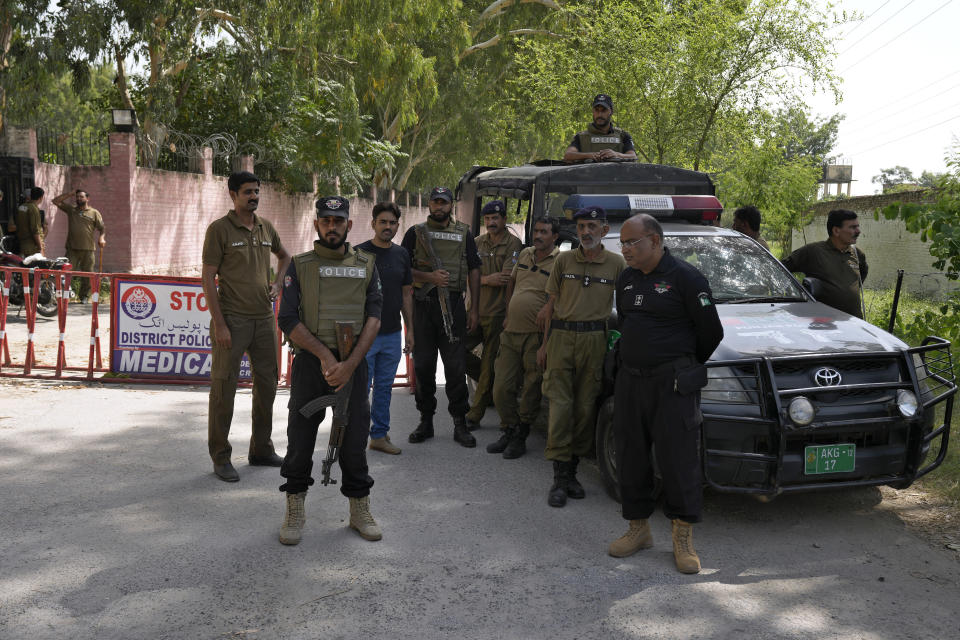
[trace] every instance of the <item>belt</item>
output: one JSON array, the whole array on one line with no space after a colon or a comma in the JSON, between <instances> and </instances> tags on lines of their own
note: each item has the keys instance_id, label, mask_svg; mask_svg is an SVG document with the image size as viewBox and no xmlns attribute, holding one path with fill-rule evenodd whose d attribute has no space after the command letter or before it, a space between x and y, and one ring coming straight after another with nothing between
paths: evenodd
<instances>
[{"instance_id":1,"label":"belt","mask_svg":"<svg viewBox=\"0 0 960 640\"><path fill-rule=\"evenodd\" d=\"M620 367L629 374L639 377L653 377L672 374L681 369L690 365L695 361L691 356L685 356L657 365L650 367L632 367L622 363Z\"/></svg>"},{"instance_id":2,"label":"belt","mask_svg":"<svg viewBox=\"0 0 960 640\"><path fill-rule=\"evenodd\" d=\"M607 325L607 320L587 321L565 321L554 319L551 322L551 328L577 332L581 332L602 331L606 329Z\"/></svg>"}]
</instances>

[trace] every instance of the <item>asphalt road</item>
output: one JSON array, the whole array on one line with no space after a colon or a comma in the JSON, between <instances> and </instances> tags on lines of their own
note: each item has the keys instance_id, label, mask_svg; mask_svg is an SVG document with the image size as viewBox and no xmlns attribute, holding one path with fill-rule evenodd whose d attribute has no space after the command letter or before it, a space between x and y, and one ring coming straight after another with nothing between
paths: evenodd
<instances>
[{"instance_id":1,"label":"asphalt road","mask_svg":"<svg viewBox=\"0 0 960 640\"><path fill-rule=\"evenodd\" d=\"M246 466L250 391L239 392L232 439L241 482L226 485L214 476L206 451L206 389L61 385L3 380L0 389L0 639L82 639L547 638L960 638L960 564L957 555L914 536L882 502L877 489L782 497L767 505L742 497L707 494L705 520L694 532L704 569L696 576L682 576L673 568L668 521L658 514L652 522L656 547L624 560L606 556L606 545L626 528L617 507L602 491L597 470L587 464L580 474L589 496L558 510L545 504L552 473L539 435L531 438L532 454L510 462L482 450L496 436L495 415L489 412L472 451L454 444L448 418L437 419L438 437L418 446L405 442L417 419L411 395L394 394L394 439L404 450L400 457L371 452L372 509L385 534L382 542L366 542L347 527L348 503L335 487L314 486L307 496L307 530L300 546L284 547L276 540L285 505L277 469ZM281 454L285 448L285 393L276 402L275 441Z\"/></svg>"}]
</instances>

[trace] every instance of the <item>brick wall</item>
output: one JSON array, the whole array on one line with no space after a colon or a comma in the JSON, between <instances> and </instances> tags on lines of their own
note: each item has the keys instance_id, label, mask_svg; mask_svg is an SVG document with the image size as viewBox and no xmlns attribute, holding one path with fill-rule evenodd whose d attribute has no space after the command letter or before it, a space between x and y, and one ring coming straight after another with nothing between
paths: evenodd
<instances>
[{"instance_id":1,"label":"brick wall","mask_svg":"<svg viewBox=\"0 0 960 640\"><path fill-rule=\"evenodd\" d=\"M866 254L869 267L869 273L865 286L869 288L880 289L892 287L895 283L898 269L903 269L908 275L904 281L905 288L916 293L929 293L931 288L938 289L946 285L945 278L933 276L921 276L935 271L932 265L933 259L929 252L929 243L921 241L919 234L908 232L901 220L874 219L874 212L895 202L929 202L933 196L929 190L855 197L837 201L821 202L813 207L805 227L793 233L792 245L794 249L811 242L827 239L826 222L829 211L840 208L853 210L857 213L862 233L856 245Z\"/></svg>"}]
</instances>

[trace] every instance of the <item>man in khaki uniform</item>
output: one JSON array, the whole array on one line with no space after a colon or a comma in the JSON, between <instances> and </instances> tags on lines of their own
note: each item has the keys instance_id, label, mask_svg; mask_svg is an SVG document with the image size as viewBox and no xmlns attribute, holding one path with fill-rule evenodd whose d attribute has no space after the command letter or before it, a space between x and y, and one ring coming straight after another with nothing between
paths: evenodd
<instances>
[{"instance_id":1,"label":"man in khaki uniform","mask_svg":"<svg viewBox=\"0 0 960 640\"><path fill-rule=\"evenodd\" d=\"M248 464L279 467L283 461L275 452L271 438L273 407L277 384L277 337L272 302L279 294L283 278L291 259L270 222L256 214L259 202L259 179L251 172L238 172L228 178L228 188L235 207L207 228L203 249L202 285L211 315L212 361L208 421L208 444L216 475L226 482L237 482L239 476L230 459L232 448L228 441L240 364L245 351L249 356L253 377L252 435L248 455ZM274 281L270 283L270 252L277 256L279 262Z\"/></svg>"},{"instance_id":2,"label":"man in khaki uniform","mask_svg":"<svg viewBox=\"0 0 960 640\"><path fill-rule=\"evenodd\" d=\"M587 129L576 134L564 154L563 160L570 163L587 162L598 162L618 160L636 160L637 156L631 135L611 123L614 109L612 98L604 93L594 97L592 108L593 119Z\"/></svg>"},{"instance_id":3,"label":"man in khaki uniform","mask_svg":"<svg viewBox=\"0 0 960 640\"><path fill-rule=\"evenodd\" d=\"M101 214L98 210L89 206L89 193L82 189L77 189L74 194L67 192L55 198L52 203L67 214L68 230L66 245L67 257L75 271L90 272L94 271L96 246L104 247L106 243L104 226ZM90 285L88 277L79 277L78 282L78 299L80 303L85 303L90 294ZM73 194L77 205L71 205L65 201ZM99 239L95 241L94 231L99 232Z\"/></svg>"},{"instance_id":4,"label":"man in khaki uniform","mask_svg":"<svg viewBox=\"0 0 960 640\"><path fill-rule=\"evenodd\" d=\"M549 401L548 437L545 456L554 462L554 480L547 503L555 507L563 507L568 497L578 499L586 494L575 476L580 456L590 453L593 443L596 399L601 389L603 360L606 350L606 325L611 312L616 279L626 266L623 257L604 248L601 241L609 230L604 209L592 205L578 210L573 216L581 246L558 256L546 288L549 299L538 316L545 322L549 321L546 340L537 353L538 364L545 367L543 390Z\"/></svg>"},{"instance_id":5,"label":"man in khaki uniform","mask_svg":"<svg viewBox=\"0 0 960 640\"><path fill-rule=\"evenodd\" d=\"M481 213L487 232L476 238L477 252L482 261L479 298L479 326L467 339L465 348L468 352L482 342L483 350L479 377L472 407L466 416L468 429L477 429L491 401L494 381L494 363L499 347L506 309L506 290L514 266L523 247L521 241L506 229L506 204L498 199L484 205Z\"/></svg>"},{"instance_id":6,"label":"man in khaki uniform","mask_svg":"<svg viewBox=\"0 0 960 640\"><path fill-rule=\"evenodd\" d=\"M38 253L45 253L43 220L38 205L45 193L41 187L34 187L30 189L29 196L26 201L18 207L15 216L15 222L9 226L10 233L16 231L20 246L20 254L25 257Z\"/></svg>"},{"instance_id":7,"label":"man in khaki uniform","mask_svg":"<svg viewBox=\"0 0 960 640\"><path fill-rule=\"evenodd\" d=\"M521 251L507 288L507 312L500 338L500 346L494 367L497 373L493 388L493 396L501 421L501 438L487 446L488 453L501 453L505 459L518 458L526 452L525 441L540 409L542 373L537 363L536 354L542 343L543 334L537 322L537 315L547 302L546 283L552 272L559 249L555 246L558 238L559 224L555 218L545 217L535 221L533 229L533 246Z\"/></svg>"}]
</instances>

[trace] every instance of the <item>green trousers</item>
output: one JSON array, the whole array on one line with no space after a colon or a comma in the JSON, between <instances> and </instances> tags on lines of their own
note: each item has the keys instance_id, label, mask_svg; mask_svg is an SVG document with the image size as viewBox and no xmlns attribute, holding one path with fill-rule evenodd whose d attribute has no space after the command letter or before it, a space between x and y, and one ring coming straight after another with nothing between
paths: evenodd
<instances>
[{"instance_id":1,"label":"green trousers","mask_svg":"<svg viewBox=\"0 0 960 640\"><path fill-rule=\"evenodd\" d=\"M602 386L602 367L606 349L606 336L604 331L577 332L553 329L548 337L546 369L543 378L543 392L549 402L548 435L545 453L547 459L558 461L569 461L572 455L583 457L592 452L595 429L595 405Z\"/></svg>"},{"instance_id":2,"label":"green trousers","mask_svg":"<svg viewBox=\"0 0 960 640\"><path fill-rule=\"evenodd\" d=\"M94 271L95 251L67 249L66 254L73 271L90 272ZM86 276L82 276L75 279L78 299L82 300L89 297L91 290L89 278Z\"/></svg>"},{"instance_id":3,"label":"green trousers","mask_svg":"<svg viewBox=\"0 0 960 640\"><path fill-rule=\"evenodd\" d=\"M252 403L252 432L248 455L260 457L267 456L275 452L271 438L273 407L278 382L276 323L274 317L258 318L224 315L225 320L231 333L231 345L230 349L218 347L215 340L214 328L211 324L212 354L211 379L208 414L208 445L211 458L216 465L230 462L232 447L228 440L234 409L234 402L242 356L246 352L249 357L253 380Z\"/></svg>"},{"instance_id":4,"label":"green trousers","mask_svg":"<svg viewBox=\"0 0 960 640\"><path fill-rule=\"evenodd\" d=\"M492 391L494 380L494 366L500 343L500 338L503 328L504 316L499 316L480 318L480 324L473 334L468 335L464 346L468 351L482 342L483 348L479 376L472 406L466 416L467 420L479 423L486 411L492 400Z\"/></svg>"},{"instance_id":5,"label":"green trousers","mask_svg":"<svg viewBox=\"0 0 960 640\"><path fill-rule=\"evenodd\" d=\"M501 429L522 423L529 425L534 423L540 411L542 374L536 362L536 353L542 342L542 333L519 333L504 331L500 336L500 348L495 363L496 376L493 387L493 398L501 420Z\"/></svg>"}]
</instances>

